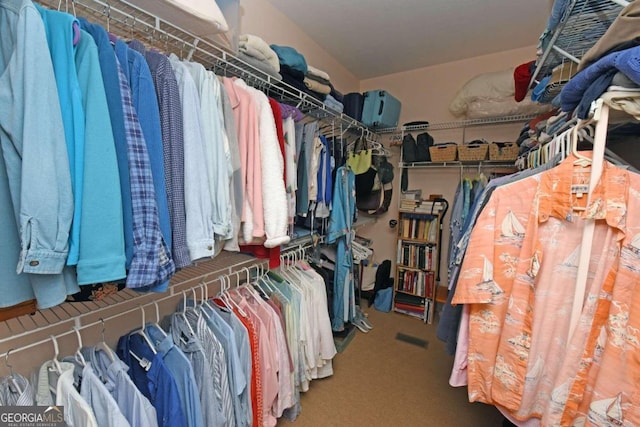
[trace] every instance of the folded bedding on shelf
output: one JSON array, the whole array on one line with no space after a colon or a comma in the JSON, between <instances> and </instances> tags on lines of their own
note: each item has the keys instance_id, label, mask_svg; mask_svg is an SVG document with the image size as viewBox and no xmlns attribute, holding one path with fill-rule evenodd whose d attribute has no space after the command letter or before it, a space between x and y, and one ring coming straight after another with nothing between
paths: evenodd
<instances>
[{"instance_id":1,"label":"folded bedding on shelf","mask_svg":"<svg viewBox=\"0 0 640 427\"><path fill-rule=\"evenodd\" d=\"M304 56L298 52L295 48L287 46L281 46L273 44L269 46L277 54L279 61L281 65L286 65L303 73L304 76L307 73L308 69L307 63Z\"/></svg>"},{"instance_id":2,"label":"folded bedding on shelf","mask_svg":"<svg viewBox=\"0 0 640 427\"><path fill-rule=\"evenodd\" d=\"M308 77L305 77L303 81L305 85L309 90L326 95L330 94L331 90L330 86L319 82Z\"/></svg>"},{"instance_id":3,"label":"folded bedding on shelf","mask_svg":"<svg viewBox=\"0 0 640 427\"><path fill-rule=\"evenodd\" d=\"M325 84L329 84L330 80L331 80L329 74L326 72L315 67L311 65L308 65L307 76L312 78L315 80L323 82L328 82Z\"/></svg>"},{"instance_id":4,"label":"folded bedding on shelf","mask_svg":"<svg viewBox=\"0 0 640 427\"><path fill-rule=\"evenodd\" d=\"M495 117L517 115L526 115L541 114L552 109L554 106L547 104L542 104L532 101L528 98L520 102L516 102L513 96L509 96L502 98L492 98L476 99L467 104L466 119L490 118Z\"/></svg>"},{"instance_id":5,"label":"folded bedding on shelf","mask_svg":"<svg viewBox=\"0 0 640 427\"><path fill-rule=\"evenodd\" d=\"M583 56L578 66L578 70L582 70L608 53L632 47L640 44L640 2L633 1L623 9L604 34Z\"/></svg>"},{"instance_id":6,"label":"folded bedding on shelf","mask_svg":"<svg viewBox=\"0 0 640 427\"><path fill-rule=\"evenodd\" d=\"M515 92L514 79L513 80L514 69L511 68L506 70L494 72L485 73L478 75L466 82L453 99L449 106L449 110L455 116L463 116L467 113L470 103L479 100L483 100L502 99L508 97L514 97Z\"/></svg>"},{"instance_id":7,"label":"folded bedding on shelf","mask_svg":"<svg viewBox=\"0 0 640 427\"><path fill-rule=\"evenodd\" d=\"M270 62L264 60L260 60L241 51L238 56L241 60L247 63L264 72L277 80L282 80L282 76L278 72L272 65Z\"/></svg>"},{"instance_id":8,"label":"folded bedding on shelf","mask_svg":"<svg viewBox=\"0 0 640 427\"><path fill-rule=\"evenodd\" d=\"M606 74L610 71L615 69L623 73L636 84L640 84L640 70L637 66L640 61L640 45L632 48L621 51L616 51L605 56L587 67L574 76L563 88L561 94L561 106L564 111L570 111L577 107L581 101L585 93L599 77Z\"/></svg>"},{"instance_id":9,"label":"folded bedding on shelf","mask_svg":"<svg viewBox=\"0 0 640 427\"><path fill-rule=\"evenodd\" d=\"M328 94L324 100L324 104L328 107L337 112L342 113L344 109L344 105L335 99L332 95Z\"/></svg>"},{"instance_id":10,"label":"folded bedding on shelf","mask_svg":"<svg viewBox=\"0 0 640 427\"><path fill-rule=\"evenodd\" d=\"M259 59L266 60L278 73L280 70L280 63L277 55L261 37L249 34L244 34L239 36L239 51Z\"/></svg>"}]
</instances>

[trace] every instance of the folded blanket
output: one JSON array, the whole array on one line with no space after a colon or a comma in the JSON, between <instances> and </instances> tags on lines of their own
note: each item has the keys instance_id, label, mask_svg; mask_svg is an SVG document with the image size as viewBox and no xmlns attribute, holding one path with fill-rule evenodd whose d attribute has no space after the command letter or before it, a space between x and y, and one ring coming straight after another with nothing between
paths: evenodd
<instances>
[{"instance_id":1,"label":"folded blanket","mask_svg":"<svg viewBox=\"0 0 640 427\"><path fill-rule=\"evenodd\" d=\"M304 78L304 83L307 88L315 92L320 93L325 95L330 94L332 88L328 85L320 83L314 80L307 77Z\"/></svg>"},{"instance_id":2,"label":"folded blanket","mask_svg":"<svg viewBox=\"0 0 640 427\"><path fill-rule=\"evenodd\" d=\"M303 55L298 52L295 48L286 46L281 46L273 44L270 46L277 55L281 65L286 65L297 70L302 72L303 74L307 73L308 69L306 61Z\"/></svg>"},{"instance_id":3,"label":"folded blanket","mask_svg":"<svg viewBox=\"0 0 640 427\"><path fill-rule=\"evenodd\" d=\"M640 61L640 45L626 50L613 52L601 58L578 73L564 86L560 94L562 107L562 111L572 111L579 104L588 88L601 76L605 74L610 70L616 70L623 73L636 84L640 84L640 70L637 66Z\"/></svg>"},{"instance_id":4,"label":"folded blanket","mask_svg":"<svg viewBox=\"0 0 640 427\"><path fill-rule=\"evenodd\" d=\"M312 80L315 82L319 83L324 85L331 86L331 82L323 78L310 74L307 71L305 78Z\"/></svg>"},{"instance_id":5,"label":"folded blanket","mask_svg":"<svg viewBox=\"0 0 640 427\"><path fill-rule=\"evenodd\" d=\"M337 112L342 113L344 109L344 105L336 100L331 94L327 95L324 101L324 104L328 107Z\"/></svg>"},{"instance_id":6,"label":"folded blanket","mask_svg":"<svg viewBox=\"0 0 640 427\"><path fill-rule=\"evenodd\" d=\"M331 91L330 95L339 102L342 103L344 99L344 95L341 92L337 91L333 85L329 85L331 86Z\"/></svg>"},{"instance_id":7,"label":"folded blanket","mask_svg":"<svg viewBox=\"0 0 640 427\"><path fill-rule=\"evenodd\" d=\"M324 80L328 82L331 80L329 74L322 70L320 70L310 65L308 65L307 75L310 76L316 77L320 79Z\"/></svg>"},{"instance_id":8,"label":"folded blanket","mask_svg":"<svg viewBox=\"0 0 640 427\"><path fill-rule=\"evenodd\" d=\"M249 34L244 34L239 36L239 49L244 48L246 53L250 50L255 53L258 52L268 61L278 73L280 70L279 60L277 55L261 37ZM256 56L256 54L249 54L252 56Z\"/></svg>"},{"instance_id":9,"label":"folded blanket","mask_svg":"<svg viewBox=\"0 0 640 427\"><path fill-rule=\"evenodd\" d=\"M260 60L252 56L246 54L240 51L238 58L247 63L264 72L277 80L282 80L282 76L278 72L272 65L271 63L265 60Z\"/></svg>"},{"instance_id":10,"label":"folded blanket","mask_svg":"<svg viewBox=\"0 0 640 427\"><path fill-rule=\"evenodd\" d=\"M267 56L261 51L252 46L245 43L246 44L239 44L239 49L238 47L239 52L241 52L260 60L264 61L268 60Z\"/></svg>"}]
</instances>

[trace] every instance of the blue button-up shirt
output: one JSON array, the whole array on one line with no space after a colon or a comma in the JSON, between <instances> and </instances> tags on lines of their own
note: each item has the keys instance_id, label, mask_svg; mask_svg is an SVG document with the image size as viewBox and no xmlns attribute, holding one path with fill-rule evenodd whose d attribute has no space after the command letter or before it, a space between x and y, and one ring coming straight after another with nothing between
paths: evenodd
<instances>
[{"instance_id":1,"label":"blue button-up shirt","mask_svg":"<svg viewBox=\"0 0 640 427\"><path fill-rule=\"evenodd\" d=\"M172 255L177 268L182 268L191 264L187 245L186 230L186 219L184 185L184 157L183 118L180 94L177 80L168 58L164 55L154 51L147 51L142 43L136 40L129 42L129 47L139 52L144 56L151 72L155 88L159 109L162 138L165 183L171 228L172 244Z\"/></svg>"},{"instance_id":2,"label":"blue button-up shirt","mask_svg":"<svg viewBox=\"0 0 640 427\"><path fill-rule=\"evenodd\" d=\"M130 265L133 255L133 231L131 197L127 151L127 139L125 134L124 117L116 57L105 29L99 25L90 23L85 18L78 18L82 29L91 34L97 46L101 73L103 80L117 158L121 195L123 212L122 213L126 261L126 268Z\"/></svg>"},{"instance_id":3,"label":"blue button-up shirt","mask_svg":"<svg viewBox=\"0 0 640 427\"><path fill-rule=\"evenodd\" d=\"M156 348L159 355L162 355L163 360L168 369L176 380L178 392L183 410L187 420L187 426L192 427L203 427L203 419L198 390L192 366L187 358L181 350L175 345L171 336L163 334L157 325L148 325L146 331L149 337Z\"/></svg>"},{"instance_id":4,"label":"blue button-up shirt","mask_svg":"<svg viewBox=\"0 0 640 427\"><path fill-rule=\"evenodd\" d=\"M138 389L128 374L129 367L117 357L112 361L104 351L94 347L83 347L82 352L84 359L90 362L96 374L104 384L117 403L120 410L132 427L157 427L158 423L156 410L151 403Z\"/></svg>"},{"instance_id":5,"label":"blue button-up shirt","mask_svg":"<svg viewBox=\"0 0 640 427\"><path fill-rule=\"evenodd\" d=\"M157 413L157 419L159 427L185 427L189 425L182 406L176 380L164 362L162 352L154 353L140 334L128 334L119 339L116 352L119 358L130 367L129 374L135 385L154 406ZM133 353L145 363L145 369L131 353Z\"/></svg>"}]
</instances>

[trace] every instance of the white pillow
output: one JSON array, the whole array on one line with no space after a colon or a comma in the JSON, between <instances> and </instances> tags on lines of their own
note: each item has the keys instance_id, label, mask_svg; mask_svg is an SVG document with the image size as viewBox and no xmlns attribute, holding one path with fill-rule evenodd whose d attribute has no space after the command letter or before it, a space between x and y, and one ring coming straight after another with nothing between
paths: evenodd
<instances>
[{"instance_id":1,"label":"white pillow","mask_svg":"<svg viewBox=\"0 0 640 427\"><path fill-rule=\"evenodd\" d=\"M470 79L457 93L454 99L450 104L449 109L454 116L461 116L465 115L470 103L480 99L501 99L515 95L513 68L496 72L484 73Z\"/></svg>"}]
</instances>

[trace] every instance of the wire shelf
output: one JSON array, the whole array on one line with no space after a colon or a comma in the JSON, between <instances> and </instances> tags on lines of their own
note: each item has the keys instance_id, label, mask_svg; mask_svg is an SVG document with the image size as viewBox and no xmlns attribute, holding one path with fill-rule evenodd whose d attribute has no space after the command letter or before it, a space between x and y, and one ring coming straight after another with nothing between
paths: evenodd
<instances>
[{"instance_id":1,"label":"wire shelf","mask_svg":"<svg viewBox=\"0 0 640 427\"><path fill-rule=\"evenodd\" d=\"M530 86L534 86L544 77L550 74L555 67L568 60L578 63L580 59L595 43L604 34L623 8L628 2L624 0L572 0L568 3L562 18L552 35L548 45L540 58L539 63L532 76ZM553 99L550 92L545 98L547 102ZM554 91L555 95L560 92L561 86Z\"/></svg>"},{"instance_id":2,"label":"wire shelf","mask_svg":"<svg viewBox=\"0 0 640 427\"><path fill-rule=\"evenodd\" d=\"M67 11L86 18L120 37L138 40L147 46L183 58L201 63L204 67L224 76L242 78L249 85L263 91L280 102L298 107L303 113L320 120L327 120L336 122L347 130L351 130L375 138L376 132L355 119L331 109L319 100L243 61L232 53L222 37L218 36L211 40L198 37L123 0L111 0L107 2L100 0L74 0ZM56 0L37 0L37 2L51 9L58 9L60 2Z\"/></svg>"}]
</instances>

